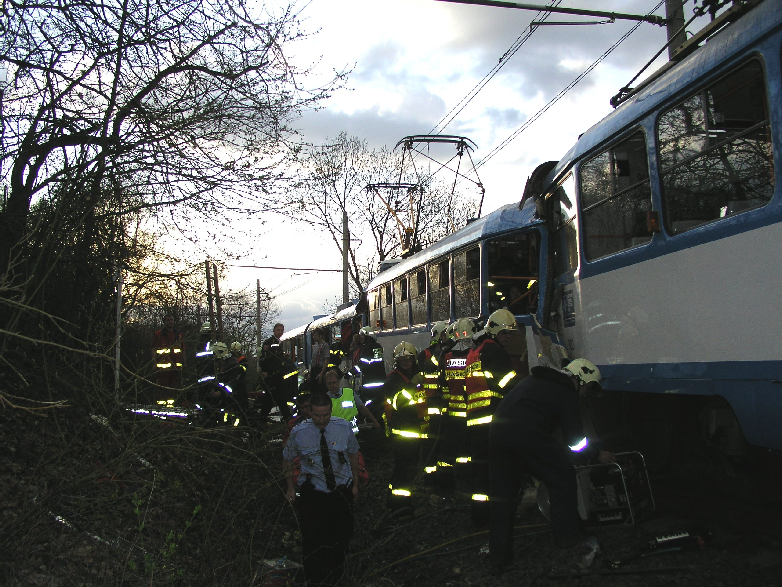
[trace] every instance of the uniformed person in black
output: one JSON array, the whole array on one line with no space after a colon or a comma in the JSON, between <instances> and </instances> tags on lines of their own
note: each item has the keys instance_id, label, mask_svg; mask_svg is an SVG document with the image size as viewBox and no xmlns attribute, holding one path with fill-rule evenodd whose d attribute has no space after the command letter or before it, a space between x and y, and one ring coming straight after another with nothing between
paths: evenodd
<instances>
[{"instance_id":1,"label":"uniformed person in black","mask_svg":"<svg viewBox=\"0 0 782 587\"><path fill-rule=\"evenodd\" d=\"M295 392L297 381L295 369L290 360L285 356L280 339L284 331L284 325L278 322L273 329L273 335L265 340L262 345L262 350L260 358L261 377L267 392L278 406L283 422L287 422L291 417L291 412L287 402L292 398ZM267 417L273 405L266 399L262 408L262 417Z\"/></svg>"},{"instance_id":2,"label":"uniformed person in black","mask_svg":"<svg viewBox=\"0 0 782 587\"><path fill-rule=\"evenodd\" d=\"M491 474L490 504L491 512L490 541L490 563L494 571L503 570L512 560L512 533L515 516L516 500L522 475L530 474L546 484L550 498L550 517L555 540L562 549L576 546L582 533L577 506L577 485L573 462L574 454L582 458L595 457L602 463L614 462L611 452L600 451L595 440L590 444L584 433L579 410L579 395L585 395L590 388L600 388L600 373L597 367L585 359L575 359L562 371L547 367L533 367L531 374L509 392L496 409L490 426ZM559 428L562 432L563 444L554 435Z\"/></svg>"}]
</instances>

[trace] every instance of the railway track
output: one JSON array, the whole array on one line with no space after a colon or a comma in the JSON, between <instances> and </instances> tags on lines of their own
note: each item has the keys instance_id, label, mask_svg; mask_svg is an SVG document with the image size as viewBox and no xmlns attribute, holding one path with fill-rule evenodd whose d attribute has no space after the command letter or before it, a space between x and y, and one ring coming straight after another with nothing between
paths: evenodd
<instances>
[{"instance_id":1,"label":"railway track","mask_svg":"<svg viewBox=\"0 0 782 587\"><path fill-rule=\"evenodd\" d=\"M750 533L762 534L779 539L782 538L782 502L758 498L757 495L730 493L710 485L676 477L668 477L651 481L658 512L666 513L674 516L707 524L716 524L728 531L741 534Z\"/></svg>"}]
</instances>

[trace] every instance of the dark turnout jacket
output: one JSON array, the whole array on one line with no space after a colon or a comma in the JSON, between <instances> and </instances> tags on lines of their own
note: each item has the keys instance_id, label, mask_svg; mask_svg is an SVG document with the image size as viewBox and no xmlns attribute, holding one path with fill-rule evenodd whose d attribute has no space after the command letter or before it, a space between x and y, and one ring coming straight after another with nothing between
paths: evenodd
<instances>
[{"instance_id":1,"label":"dark turnout jacket","mask_svg":"<svg viewBox=\"0 0 782 587\"><path fill-rule=\"evenodd\" d=\"M534 447L544 436L552 440L557 429L561 429L564 442L574 451L584 458L591 458L597 455L599 448L595 442L588 444L579 450L573 450L583 444L585 435L579 409L578 394L569 376L555 369L546 367L534 367L530 375L514 387L500 403L495 413L492 425L499 428L510 426L514 428L514 435L530 442L520 442L522 446Z\"/></svg>"}]
</instances>

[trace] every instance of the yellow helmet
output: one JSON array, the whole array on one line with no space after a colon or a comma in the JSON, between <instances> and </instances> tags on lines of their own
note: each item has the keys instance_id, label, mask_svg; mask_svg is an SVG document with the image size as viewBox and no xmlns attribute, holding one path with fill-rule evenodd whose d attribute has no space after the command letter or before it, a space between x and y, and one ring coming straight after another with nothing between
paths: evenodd
<instances>
[{"instance_id":1,"label":"yellow helmet","mask_svg":"<svg viewBox=\"0 0 782 587\"><path fill-rule=\"evenodd\" d=\"M228 354L228 348L226 344L222 342L216 342L212 347L214 357L220 359L225 358Z\"/></svg>"},{"instance_id":2,"label":"yellow helmet","mask_svg":"<svg viewBox=\"0 0 782 587\"><path fill-rule=\"evenodd\" d=\"M442 336L447 331L449 327L448 322L444 321L437 321L433 326L431 330L431 343L434 344L440 342L442 342L446 339Z\"/></svg>"},{"instance_id":3,"label":"yellow helmet","mask_svg":"<svg viewBox=\"0 0 782 587\"><path fill-rule=\"evenodd\" d=\"M394 349L393 353L394 359L396 359L407 356L415 358L417 355L417 351L414 345L408 342L400 342Z\"/></svg>"},{"instance_id":4,"label":"yellow helmet","mask_svg":"<svg viewBox=\"0 0 782 587\"><path fill-rule=\"evenodd\" d=\"M579 358L572 361L564 367L564 371L575 376L581 384L595 383L600 384L602 378L598 367L591 362L583 358Z\"/></svg>"},{"instance_id":5,"label":"yellow helmet","mask_svg":"<svg viewBox=\"0 0 782 587\"><path fill-rule=\"evenodd\" d=\"M518 325L515 317L508 309L499 309L492 313L489 317L485 327L479 334L487 333L493 336L505 330L512 331L518 330Z\"/></svg>"},{"instance_id":6,"label":"yellow helmet","mask_svg":"<svg viewBox=\"0 0 782 587\"><path fill-rule=\"evenodd\" d=\"M474 321L470 318L461 318L452 324L452 338L459 340L471 339L478 329Z\"/></svg>"},{"instance_id":7,"label":"yellow helmet","mask_svg":"<svg viewBox=\"0 0 782 587\"><path fill-rule=\"evenodd\" d=\"M230 345L230 350L232 354L240 354L242 351L242 345L240 342L236 341Z\"/></svg>"}]
</instances>

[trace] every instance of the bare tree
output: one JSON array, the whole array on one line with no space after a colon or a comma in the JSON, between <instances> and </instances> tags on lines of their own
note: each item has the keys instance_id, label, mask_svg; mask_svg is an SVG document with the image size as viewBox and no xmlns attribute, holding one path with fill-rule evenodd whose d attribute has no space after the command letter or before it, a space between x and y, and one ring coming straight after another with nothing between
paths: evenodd
<instances>
[{"instance_id":1,"label":"bare tree","mask_svg":"<svg viewBox=\"0 0 782 587\"><path fill-rule=\"evenodd\" d=\"M3 92L2 121L1 179L10 187L6 204L0 213L0 274L15 266L13 259L23 259L31 202L58 194L78 200L82 220L89 233L95 209L108 193L120 195L113 208L117 214L153 209L218 216L224 203L249 211L264 211L272 205L268 197L279 174L280 149L291 136L290 119L325 96L327 88L305 91L300 84L301 73L285 57L283 47L302 36L293 6L256 17L242 0L187 0L175 3L140 0L64 3L54 0L8 0L0 46L0 61L8 65L8 82Z\"/></svg>"},{"instance_id":2,"label":"bare tree","mask_svg":"<svg viewBox=\"0 0 782 587\"><path fill-rule=\"evenodd\" d=\"M304 167L303 177L289 197L287 213L296 220L307 222L325 229L342 255L343 214L347 214L351 239L372 243L372 251L352 246L348 252L353 292L361 292L372 275L377 262L402 253L404 226L413 230L411 243L423 248L461 226L478 208L469 196L460 193L452 194L450 187L436 180L432 175L416 173L410 165L403 165L400 154L383 149L370 149L364 139L343 132L331 143L311 149L302 159ZM410 184L414 188L384 188L382 192L366 189L369 184Z\"/></svg>"}]
</instances>

